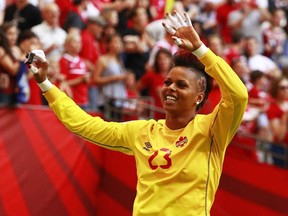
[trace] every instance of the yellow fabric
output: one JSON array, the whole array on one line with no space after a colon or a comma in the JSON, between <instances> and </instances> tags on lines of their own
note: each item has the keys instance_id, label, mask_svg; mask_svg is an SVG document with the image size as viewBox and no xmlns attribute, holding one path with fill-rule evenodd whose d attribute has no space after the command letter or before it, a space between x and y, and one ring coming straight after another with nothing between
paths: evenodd
<instances>
[{"instance_id":1,"label":"yellow fabric","mask_svg":"<svg viewBox=\"0 0 288 216\"><path fill-rule=\"evenodd\" d=\"M165 7L165 15L168 11L168 13L171 13L174 8L174 6L175 0L166 0Z\"/></svg>"},{"instance_id":2,"label":"yellow fabric","mask_svg":"<svg viewBox=\"0 0 288 216\"><path fill-rule=\"evenodd\" d=\"M165 120L140 120L122 123L106 122L99 118L88 115L63 93L55 87L44 94L54 112L67 128L87 140L109 149L120 151L126 154L134 155L136 163L138 176L137 195L134 204L133 215L137 216L182 215L180 216L210 215L210 211L219 182L226 148L236 132L244 113L248 98L246 88L227 63L209 50L200 60L206 67L206 72L216 79L222 93L222 100L210 115L197 115L185 128L178 130L171 130L165 126Z\"/></svg>"}]
</instances>

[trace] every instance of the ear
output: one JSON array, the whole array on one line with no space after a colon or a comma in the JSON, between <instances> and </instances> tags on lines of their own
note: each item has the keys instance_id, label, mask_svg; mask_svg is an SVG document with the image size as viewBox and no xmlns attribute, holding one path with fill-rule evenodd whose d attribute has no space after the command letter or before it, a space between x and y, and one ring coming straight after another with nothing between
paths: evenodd
<instances>
[{"instance_id":1,"label":"ear","mask_svg":"<svg viewBox=\"0 0 288 216\"><path fill-rule=\"evenodd\" d=\"M199 93L196 99L196 103L197 105L201 103L203 101L205 94L204 96L204 92L199 92Z\"/></svg>"}]
</instances>

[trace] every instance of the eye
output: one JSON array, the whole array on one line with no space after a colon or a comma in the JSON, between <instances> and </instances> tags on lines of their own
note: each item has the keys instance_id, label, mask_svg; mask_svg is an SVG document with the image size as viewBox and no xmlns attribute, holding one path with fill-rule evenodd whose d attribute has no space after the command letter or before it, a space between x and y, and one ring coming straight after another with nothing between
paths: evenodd
<instances>
[{"instance_id":1,"label":"eye","mask_svg":"<svg viewBox=\"0 0 288 216\"><path fill-rule=\"evenodd\" d=\"M180 81L178 83L177 81L177 86L182 89L189 87L188 86L186 82Z\"/></svg>"},{"instance_id":2,"label":"eye","mask_svg":"<svg viewBox=\"0 0 288 216\"><path fill-rule=\"evenodd\" d=\"M172 81L170 80L165 80L164 83L165 86L168 86L172 84Z\"/></svg>"}]
</instances>

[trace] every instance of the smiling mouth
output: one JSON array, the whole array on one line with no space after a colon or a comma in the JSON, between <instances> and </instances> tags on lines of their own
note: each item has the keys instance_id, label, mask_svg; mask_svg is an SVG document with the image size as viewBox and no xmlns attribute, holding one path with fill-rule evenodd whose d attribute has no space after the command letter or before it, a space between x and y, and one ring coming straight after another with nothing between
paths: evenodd
<instances>
[{"instance_id":1,"label":"smiling mouth","mask_svg":"<svg viewBox=\"0 0 288 216\"><path fill-rule=\"evenodd\" d=\"M173 96L169 95L168 94L165 98L166 101L173 101L173 102L177 101L177 98Z\"/></svg>"}]
</instances>

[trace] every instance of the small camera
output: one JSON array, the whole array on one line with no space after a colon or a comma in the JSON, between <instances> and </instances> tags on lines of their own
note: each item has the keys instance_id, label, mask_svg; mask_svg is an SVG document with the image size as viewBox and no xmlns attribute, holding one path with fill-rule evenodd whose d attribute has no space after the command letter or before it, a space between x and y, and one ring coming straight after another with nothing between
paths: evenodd
<instances>
[{"instance_id":1,"label":"small camera","mask_svg":"<svg viewBox=\"0 0 288 216\"><path fill-rule=\"evenodd\" d=\"M27 61L26 60L25 64L32 64L33 60L34 60L35 54L31 52L26 55Z\"/></svg>"}]
</instances>

